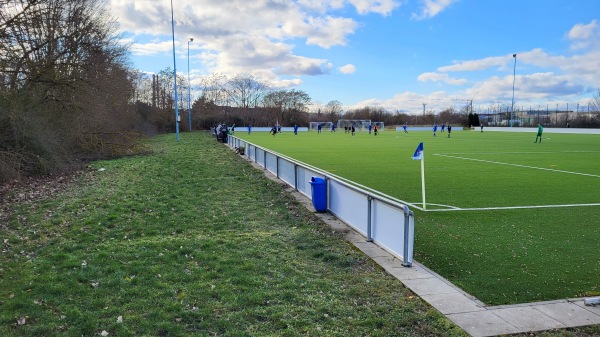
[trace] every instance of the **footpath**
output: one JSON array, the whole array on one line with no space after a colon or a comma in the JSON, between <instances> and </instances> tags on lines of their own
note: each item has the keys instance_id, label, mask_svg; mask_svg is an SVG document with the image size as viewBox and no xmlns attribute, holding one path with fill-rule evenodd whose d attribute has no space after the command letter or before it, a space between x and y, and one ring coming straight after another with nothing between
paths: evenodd
<instances>
[{"instance_id":1,"label":"footpath","mask_svg":"<svg viewBox=\"0 0 600 337\"><path fill-rule=\"evenodd\" d=\"M329 213L314 213L333 229L345 232L347 240L376 262L390 274L472 336L479 337L523 333L580 326L600 324L600 305L594 306L585 305L584 299L572 299L498 306L487 306L476 298L466 293L439 275L413 260L413 267L403 267L400 260L375 244L367 241L365 237ZM308 209L314 210L311 199L294 190L291 194ZM265 169L265 174L269 179L278 180L275 176ZM256 168L263 168L253 163Z\"/></svg>"}]
</instances>

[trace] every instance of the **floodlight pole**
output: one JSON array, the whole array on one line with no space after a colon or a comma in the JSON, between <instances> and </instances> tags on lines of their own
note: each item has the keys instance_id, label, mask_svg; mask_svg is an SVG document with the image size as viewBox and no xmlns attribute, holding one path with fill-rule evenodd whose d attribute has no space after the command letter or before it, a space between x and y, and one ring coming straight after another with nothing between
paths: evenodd
<instances>
[{"instance_id":1,"label":"floodlight pole","mask_svg":"<svg viewBox=\"0 0 600 337\"><path fill-rule=\"evenodd\" d=\"M172 34L173 56L173 60L174 68L173 72L174 82L174 90L175 94L174 98L175 102L175 112L176 132L176 141L179 141L179 123L178 100L177 83L176 72L176 63L175 46L174 25L173 2L172 0L171 1L172 26Z\"/></svg>"},{"instance_id":2,"label":"floodlight pole","mask_svg":"<svg viewBox=\"0 0 600 337\"><path fill-rule=\"evenodd\" d=\"M189 48L190 44L193 40L193 38L190 38L188 42L188 53L187 57L188 67L188 128L191 133L192 128L191 123L191 107L190 109L191 101L191 91L190 72L190 66L189 59L190 61L189 52Z\"/></svg>"},{"instance_id":3,"label":"floodlight pole","mask_svg":"<svg viewBox=\"0 0 600 337\"><path fill-rule=\"evenodd\" d=\"M510 127L513 127L514 111L514 95L515 87L516 67L516 60L517 54L513 54L514 62L513 75L513 79L512 98L511 112L510 123Z\"/></svg>"}]
</instances>

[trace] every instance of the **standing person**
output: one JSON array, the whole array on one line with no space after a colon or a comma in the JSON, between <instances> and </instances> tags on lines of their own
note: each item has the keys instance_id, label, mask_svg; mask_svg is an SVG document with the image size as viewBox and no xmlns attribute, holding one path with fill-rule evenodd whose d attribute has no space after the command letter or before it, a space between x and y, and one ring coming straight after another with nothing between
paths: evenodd
<instances>
[{"instance_id":1,"label":"standing person","mask_svg":"<svg viewBox=\"0 0 600 337\"><path fill-rule=\"evenodd\" d=\"M448 133L448 138L450 138L451 134L451 128L452 128L450 124L449 123L447 127Z\"/></svg>"},{"instance_id":2,"label":"standing person","mask_svg":"<svg viewBox=\"0 0 600 337\"><path fill-rule=\"evenodd\" d=\"M355 127L353 123L351 127L351 133L353 137L355 134Z\"/></svg>"},{"instance_id":3,"label":"standing person","mask_svg":"<svg viewBox=\"0 0 600 337\"><path fill-rule=\"evenodd\" d=\"M408 133L407 129L407 125L406 122L403 126L404 132L407 133Z\"/></svg>"},{"instance_id":4,"label":"standing person","mask_svg":"<svg viewBox=\"0 0 600 337\"><path fill-rule=\"evenodd\" d=\"M374 135L377 136L378 132L378 126L376 123L374 126Z\"/></svg>"},{"instance_id":5,"label":"standing person","mask_svg":"<svg viewBox=\"0 0 600 337\"><path fill-rule=\"evenodd\" d=\"M335 124L332 123L331 128L331 132L335 132Z\"/></svg>"},{"instance_id":6,"label":"standing person","mask_svg":"<svg viewBox=\"0 0 600 337\"><path fill-rule=\"evenodd\" d=\"M274 125L271 130L270 133L274 136L276 135L277 131L277 127L278 126Z\"/></svg>"},{"instance_id":7,"label":"standing person","mask_svg":"<svg viewBox=\"0 0 600 337\"><path fill-rule=\"evenodd\" d=\"M322 133L321 132L322 127L320 123L319 122L318 126L317 130L318 128L318 134Z\"/></svg>"},{"instance_id":8,"label":"standing person","mask_svg":"<svg viewBox=\"0 0 600 337\"><path fill-rule=\"evenodd\" d=\"M298 127L295 123L293 129L294 131L294 135L297 135L298 129Z\"/></svg>"},{"instance_id":9,"label":"standing person","mask_svg":"<svg viewBox=\"0 0 600 337\"><path fill-rule=\"evenodd\" d=\"M433 136L436 137L437 128L438 128L437 124L435 123L434 122L433 131Z\"/></svg>"},{"instance_id":10,"label":"standing person","mask_svg":"<svg viewBox=\"0 0 600 337\"><path fill-rule=\"evenodd\" d=\"M247 126L248 131L248 135L252 134L251 133L251 128L252 128L251 124L248 124L248 128Z\"/></svg>"},{"instance_id":11,"label":"standing person","mask_svg":"<svg viewBox=\"0 0 600 337\"><path fill-rule=\"evenodd\" d=\"M372 126L372 124L369 124L368 129L369 134L371 134ZM377 127L377 126L376 124L375 127L375 131ZM375 133L376 135L376 130Z\"/></svg>"},{"instance_id":12,"label":"standing person","mask_svg":"<svg viewBox=\"0 0 600 337\"><path fill-rule=\"evenodd\" d=\"M224 143L226 143L228 138L228 135L229 131L227 126L224 122L221 126L221 141Z\"/></svg>"},{"instance_id":13,"label":"standing person","mask_svg":"<svg viewBox=\"0 0 600 337\"><path fill-rule=\"evenodd\" d=\"M445 129L445 123L443 122L441 126L441 132L443 133Z\"/></svg>"},{"instance_id":14,"label":"standing person","mask_svg":"<svg viewBox=\"0 0 600 337\"><path fill-rule=\"evenodd\" d=\"M233 124L231 128L231 134L234 135L235 131L235 124Z\"/></svg>"},{"instance_id":15,"label":"standing person","mask_svg":"<svg viewBox=\"0 0 600 337\"><path fill-rule=\"evenodd\" d=\"M542 138L543 128L541 124L538 124L538 129L535 142L536 144L539 136L539 141L541 144Z\"/></svg>"},{"instance_id":16,"label":"standing person","mask_svg":"<svg viewBox=\"0 0 600 337\"><path fill-rule=\"evenodd\" d=\"M480 128L481 129L481 133L483 133L484 124L482 122Z\"/></svg>"}]
</instances>

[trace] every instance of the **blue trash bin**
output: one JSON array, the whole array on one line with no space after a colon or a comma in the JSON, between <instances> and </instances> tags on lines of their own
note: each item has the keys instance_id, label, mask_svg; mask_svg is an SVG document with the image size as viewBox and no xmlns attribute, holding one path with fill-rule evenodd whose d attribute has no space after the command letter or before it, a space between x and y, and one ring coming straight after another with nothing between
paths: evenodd
<instances>
[{"instance_id":1,"label":"blue trash bin","mask_svg":"<svg viewBox=\"0 0 600 337\"><path fill-rule=\"evenodd\" d=\"M311 186L312 196L312 202L314 207L317 212L327 212L327 184L324 178L318 177L312 177L310 182Z\"/></svg>"}]
</instances>

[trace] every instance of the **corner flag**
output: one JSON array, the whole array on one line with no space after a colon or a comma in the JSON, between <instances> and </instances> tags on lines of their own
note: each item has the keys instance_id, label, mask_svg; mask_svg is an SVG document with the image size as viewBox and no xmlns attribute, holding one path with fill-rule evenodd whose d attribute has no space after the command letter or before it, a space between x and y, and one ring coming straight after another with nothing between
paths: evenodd
<instances>
[{"instance_id":1,"label":"corner flag","mask_svg":"<svg viewBox=\"0 0 600 337\"><path fill-rule=\"evenodd\" d=\"M417 147L412 157L413 160L420 160L421 162L421 167L422 189L422 207L424 211L426 210L425 191L425 185L424 164L424 144L422 141Z\"/></svg>"},{"instance_id":2,"label":"corner flag","mask_svg":"<svg viewBox=\"0 0 600 337\"><path fill-rule=\"evenodd\" d=\"M416 149L412 157L413 160L421 160L423 159L423 155L424 147L423 142L421 142Z\"/></svg>"}]
</instances>

